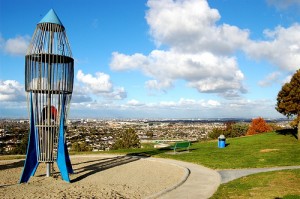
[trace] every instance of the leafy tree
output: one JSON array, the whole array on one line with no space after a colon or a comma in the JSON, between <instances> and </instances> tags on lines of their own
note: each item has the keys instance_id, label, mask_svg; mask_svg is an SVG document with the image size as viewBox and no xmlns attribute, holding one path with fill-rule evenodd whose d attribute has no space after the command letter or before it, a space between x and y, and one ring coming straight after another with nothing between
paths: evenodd
<instances>
[{"instance_id":1,"label":"leafy tree","mask_svg":"<svg viewBox=\"0 0 300 199\"><path fill-rule=\"evenodd\" d=\"M249 126L248 124L242 123L236 123L232 125L232 128L230 134L231 136L229 137L236 137L245 136L248 130Z\"/></svg>"},{"instance_id":2,"label":"leafy tree","mask_svg":"<svg viewBox=\"0 0 300 199\"><path fill-rule=\"evenodd\" d=\"M219 128L213 128L212 130L208 135L208 137L212 139L217 139L222 133L223 135L225 131L223 130L225 129Z\"/></svg>"},{"instance_id":3,"label":"leafy tree","mask_svg":"<svg viewBox=\"0 0 300 199\"><path fill-rule=\"evenodd\" d=\"M90 147L84 142L75 142L77 143L73 143L72 146L72 150L78 152L86 151L90 151L92 150L91 147Z\"/></svg>"},{"instance_id":4,"label":"leafy tree","mask_svg":"<svg viewBox=\"0 0 300 199\"><path fill-rule=\"evenodd\" d=\"M12 152L10 153L13 154L26 154L27 150L28 140L29 132L27 133L25 133L21 140L21 143L16 145L16 146Z\"/></svg>"},{"instance_id":5,"label":"leafy tree","mask_svg":"<svg viewBox=\"0 0 300 199\"><path fill-rule=\"evenodd\" d=\"M120 133L114 144L112 148L115 149L123 149L136 148L140 148L141 144L137 134L136 133L134 129L130 128L124 131L120 132Z\"/></svg>"},{"instance_id":6,"label":"leafy tree","mask_svg":"<svg viewBox=\"0 0 300 199\"><path fill-rule=\"evenodd\" d=\"M258 118L253 119L247 132L247 135L251 135L261 133L267 132L272 130L272 129L266 122L263 118L260 117Z\"/></svg>"},{"instance_id":7,"label":"leafy tree","mask_svg":"<svg viewBox=\"0 0 300 199\"><path fill-rule=\"evenodd\" d=\"M208 135L208 137L212 139L216 139L221 135L223 134L224 136L229 138L230 137L236 137L245 136L249 127L249 125L248 124L240 123L230 122L226 122L225 125L225 129L221 128L213 128L211 132Z\"/></svg>"},{"instance_id":8,"label":"leafy tree","mask_svg":"<svg viewBox=\"0 0 300 199\"><path fill-rule=\"evenodd\" d=\"M291 117L296 116L294 122L294 123L298 125L298 139L300 142L300 70L299 68L293 76L290 82L283 85L277 96L277 103L276 110L284 115L288 117Z\"/></svg>"}]
</instances>

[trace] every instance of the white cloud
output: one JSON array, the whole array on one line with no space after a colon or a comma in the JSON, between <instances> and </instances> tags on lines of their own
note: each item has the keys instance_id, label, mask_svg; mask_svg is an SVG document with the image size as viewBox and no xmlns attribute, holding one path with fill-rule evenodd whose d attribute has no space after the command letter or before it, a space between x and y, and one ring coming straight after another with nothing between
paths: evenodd
<instances>
[{"instance_id":1,"label":"white cloud","mask_svg":"<svg viewBox=\"0 0 300 199\"><path fill-rule=\"evenodd\" d=\"M78 81L84 84L86 90L87 90L95 94L98 94L112 91L113 86L110 80L110 76L106 74L99 72L97 72L95 76L94 76L90 74L85 74L81 71L83 70L79 70L76 77Z\"/></svg>"},{"instance_id":2,"label":"white cloud","mask_svg":"<svg viewBox=\"0 0 300 199\"><path fill-rule=\"evenodd\" d=\"M125 88L121 87L117 87L119 88L115 88L111 91L113 92L105 93L103 95L104 97L110 99L116 100L120 100L126 98L127 96L127 91L126 93Z\"/></svg>"},{"instance_id":3,"label":"white cloud","mask_svg":"<svg viewBox=\"0 0 300 199\"><path fill-rule=\"evenodd\" d=\"M30 38L28 35L22 36L16 36L15 38L11 38L6 40L0 35L0 46L4 51L4 52L9 54L12 55L16 56L25 55L30 42Z\"/></svg>"},{"instance_id":4,"label":"white cloud","mask_svg":"<svg viewBox=\"0 0 300 199\"><path fill-rule=\"evenodd\" d=\"M164 90L172 87L173 87L173 81L169 79L165 79L163 80L150 80L145 83L146 84L146 88L155 90L159 90L166 91Z\"/></svg>"},{"instance_id":5,"label":"white cloud","mask_svg":"<svg viewBox=\"0 0 300 199\"><path fill-rule=\"evenodd\" d=\"M186 81L187 85L198 90L199 92L222 93L233 92L237 94L247 91L242 84L244 77L243 73L239 69L235 57L228 56L248 42L247 41L249 32L227 24L217 25L216 23L220 18L218 11L209 7L206 0L165 1L149 0L147 4L149 9L146 15L146 19L150 27L150 32L155 42L159 45L164 45L170 48L166 50L153 50L149 55L145 55L138 53L131 55L126 55L115 51L112 55L112 60L110 64L111 69L120 71L123 70L139 70L145 75L153 79L146 81L145 84L146 88L165 91L173 87L175 81L180 80Z\"/></svg>"},{"instance_id":6,"label":"white cloud","mask_svg":"<svg viewBox=\"0 0 300 199\"><path fill-rule=\"evenodd\" d=\"M25 101L26 97L25 98L25 93L24 86L15 80L9 80L1 81L0 79L0 101L3 102L20 102Z\"/></svg>"},{"instance_id":7,"label":"white cloud","mask_svg":"<svg viewBox=\"0 0 300 199\"><path fill-rule=\"evenodd\" d=\"M279 78L281 74L280 72L274 72L270 74L269 74L265 79L258 82L259 86L266 87L271 85L276 82L278 82Z\"/></svg>"},{"instance_id":8,"label":"white cloud","mask_svg":"<svg viewBox=\"0 0 300 199\"><path fill-rule=\"evenodd\" d=\"M80 92L78 96L76 96L80 98L77 100L90 100L90 97L87 97L91 94L102 96L102 97L114 100L118 100L123 99L127 97L127 93L123 87L114 87L110 79L110 76L107 74L99 72L96 73L95 76L91 74L84 74L82 70L79 70L76 75L77 79L81 85L77 85L77 88L80 88Z\"/></svg>"},{"instance_id":9,"label":"white cloud","mask_svg":"<svg viewBox=\"0 0 300 199\"><path fill-rule=\"evenodd\" d=\"M125 70L138 70L151 79L145 82L146 88L164 91L174 87L176 80L184 80L188 86L205 93L217 93L218 95L228 99L233 99L248 91L243 84L244 78L244 74L239 68L238 61L234 54L238 51L243 52L252 59L259 60L265 60L277 67L282 71L294 71L300 67L300 24L295 24L287 28L279 26L273 30L264 30L265 39L260 41L251 40L249 36L250 31L242 29L238 27L227 24L217 24L221 17L218 10L210 8L206 0L148 0L147 4L149 9L146 15L146 19L150 29L150 34L158 47L147 55L137 53L130 55L123 54L118 52L113 53L110 65L111 69L120 71ZM271 73L268 82L262 81L258 84L266 85L271 83Z\"/></svg>"},{"instance_id":10,"label":"white cloud","mask_svg":"<svg viewBox=\"0 0 300 199\"><path fill-rule=\"evenodd\" d=\"M287 9L288 7L295 6L299 6L300 8L300 1L298 0L267 0L267 1L269 4L274 6L279 9Z\"/></svg>"},{"instance_id":11,"label":"white cloud","mask_svg":"<svg viewBox=\"0 0 300 199\"><path fill-rule=\"evenodd\" d=\"M276 30L265 30L264 33L267 39L268 40L262 41L249 41L248 45L243 50L252 58L259 60L266 60L278 67L282 70L290 71L294 71L299 69L300 63L300 24L295 24L287 28L279 26L274 29Z\"/></svg>"},{"instance_id":12,"label":"white cloud","mask_svg":"<svg viewBox=\"0 0 300 199\"><path fill-rule=\"evenodd\" d=\"M154 50L147 56L143 57L148 60L141 63L139 58L134 55L131 56L118 53L114 53L113 56L114 64L117 63L120 65L114 65L113 69L119 68L135 69L139 69L146 75L155 79L146 82L146 88L161 90L172 88L174 82L180 79L185 80L190 87L195 88L200 92L207 92L224 93L230 90L236 90L240 91L245 90L242 84L244 77L243 73L238 68L235 58L223 56L216 56L212 53L206 52L194 54L181 53L170 50L171 51Z\"/></svg>"},{"instance_id":13,"label":"white cloud","mask_svg":"<svg viewBox=\"0 0 300 199\"><path fill-rule=\"evenodd\" d=\"M134 106L132 107L137 106L142 106L145 104L138 101L139 100L131 99L133 100L129 100L126 104L129 106Z\"/></svg>"},{"instance_id":14,"label":"white cloud","mask_svg":"<svg viewBox=\"0 0 300 199\"><path fill-rule=\"evenodd\" d=\"M216 23L220 18L219 12L215 9L210 8L206 0L196 0L174 1L167 1L149 0L147 4L149 9L146 15L146 19L150 27L150 32L155 41L159 45L166 45L178 51L193 52L209 51L215 53L227 54L233 52L242 45L244 45L247 40L249 33L247 30L242 30L237 27L226 24L216 25Z\"/></svg>"},{"instance_id":15,"label":"white cloud","mask_svg":"<svg viewBox=\"0 0 300 199\"><path fill-rule=\"evenodd\" d=\"M91 102L92 100L91 96L89 96L83 87L77 84L75 84L74 87L72 95L72 101L70 102L75 103L80 103Z\"/></svg>"},{"instance_id":16,"label":"white cloud","mask_svg":"<svg viewBox=\"0 0 300 199\"><path fill-rule=\"evenodd\" d=\"M274 105L276 102L272 100L247 100L243 99L227 101L207 100L199 100L182 98L176 101L163 101L155 103L145 103L134 99L130 100L125 104L106 103L100 102L95 102L76 104L72 104L71 111L76 109L81 113L85 111L85 115L86 117L90 116L99 117L99 109L101 113L107 117L113 118L197 118L236 117L240 118L244 117L248 118L261 116L273 118L282 116L275 110ZM78 116L82 118L82 115Z\"/></svg>"},{"instance_id":17,"label":"white cloud","mask_svg":"<svg viewBox=\"0 0 300 199\"><path fill-rule=\"evenodd\" d=\"M113 52L112 55L113 56L112 60L110 64L110 67L114 70L120 71L125 70L129 70L138 68L140 65L144 65L148 63L147 57L139 53L133 54L133 55L129 57L125 55L121 54L117 52Z\"/></svg>"},{"instance_id":18,"label":"white cloud","mask_svg":"<svg viewBox=\"0 0 300 199\"><path fill-rule=\"evenodd\" d=\"M293 75L291 75L287 76L283 81L282 84L289 83L291 80Z\"/></svg>"}]
</instances>

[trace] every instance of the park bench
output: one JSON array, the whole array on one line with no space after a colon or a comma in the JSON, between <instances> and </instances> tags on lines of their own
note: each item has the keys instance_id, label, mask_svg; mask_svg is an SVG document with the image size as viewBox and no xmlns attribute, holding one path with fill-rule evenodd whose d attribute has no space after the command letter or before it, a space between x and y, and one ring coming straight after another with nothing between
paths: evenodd
<instances>
[{"instance_id":1,"label":"park bench","mask_svg":"<svg viewBox=\"0 0 300 199\"><path fill-rule=\"evenodd\" d=\"M174 153L176 153L176 149L185 149L189 151L189 148L191 144L189 141L185 141L187 142L176 142L174 146L173 146L170 148L174 150Z\"/></svg>"}]
</instances>

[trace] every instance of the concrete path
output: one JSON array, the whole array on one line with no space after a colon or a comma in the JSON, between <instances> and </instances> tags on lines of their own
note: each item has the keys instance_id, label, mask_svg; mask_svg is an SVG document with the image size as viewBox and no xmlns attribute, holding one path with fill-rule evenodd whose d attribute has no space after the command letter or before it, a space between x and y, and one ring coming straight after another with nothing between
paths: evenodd
<instances>
[{"instance_id":1,"label":"concrete path","mask_svg":"<svg viewBox=\"0 0 300 199\"><path fill-rule=\"evenodd\" d=\"M172 164L186 168L188 170L188 174L185 179L177 185L174 185L174 187L170 187L169 189L162 192L149 197L149 198L170 199L178 198L189 199L205 199L211 197L217 189L221 182L221 178L218 172L208 168L198 165L190 163L179 161L168 159L153 158L149 158L149 160L154 161L159 161L167 163Z\"/></svg>"},{"instance_id":2,"label":"concrete path","mask_svg":"<svg viewBox=\"0 0 300 199\"><path fill-rule=\"evenodd\" d=\"M284 167L280 167L266 168L262 168L244 169L239 169L223 170L219 170L218 172L221 176L221 183L223 184L241 177L257 173L264 172L274 171L292 169L300 169L300 166L286 166Z\"/></svg>"},{"instance_id":3,"label":"concrete path","mask_svg":"<svg viewBox=\"0 0 300 199\"><path fill-rule=\"evenodd\" d=\"M169 159L153 158L147 158L148 160L153 161L158 161L167 163L179 166L185 168L187 172L182 181L170 188L147 198L148 199L156 198L161 199L172 199L176 198L189 199L206 199L211 197L216 191L220 184L226 183L235 179L245 176L257 173L281 170L294 169L300 169L300 166L291 166L268 168L239 169L224 170L220 170L216 171L205 167L200 165L179 161Z\"/></svg>"}]
</instances>

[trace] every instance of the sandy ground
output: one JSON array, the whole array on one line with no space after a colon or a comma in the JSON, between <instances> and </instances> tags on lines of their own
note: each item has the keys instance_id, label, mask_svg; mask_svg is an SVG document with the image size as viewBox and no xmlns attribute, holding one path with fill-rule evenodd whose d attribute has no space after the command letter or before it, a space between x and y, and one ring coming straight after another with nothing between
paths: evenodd
<instances>
[{"instance_id":1,"label":"sandy ground","mask_svg":"<svg viewBox=\"0 0 300 199\"><path fill-rule=\"evenodd\" d=\"M14 160L0 161L0 199L9 198L98 198L146 198L154 194L162 191L178 183L183 177L185 173L185 169L171 164L126 156L105 157L101 156L71 156L71 161L75 174L70 175L71 183L67 183L61 179L56 163L54 165L54 171L52 176L47 178L45 175L46 169L45 164L41 163L38 168L35 176L31 177L29 183L22 184L18 184L24 163L24 160Z\"/></svg>"}]
</instances>

